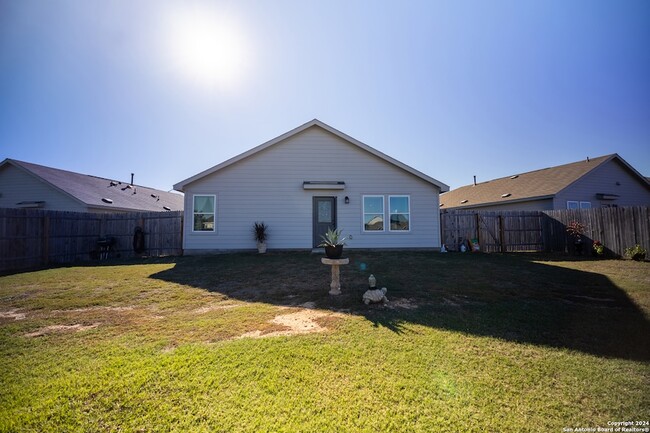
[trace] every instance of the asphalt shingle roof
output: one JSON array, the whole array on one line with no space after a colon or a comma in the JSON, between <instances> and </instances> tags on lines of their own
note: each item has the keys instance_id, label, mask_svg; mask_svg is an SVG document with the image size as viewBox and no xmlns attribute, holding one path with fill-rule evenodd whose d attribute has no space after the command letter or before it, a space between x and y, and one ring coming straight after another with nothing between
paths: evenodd
<instances>
[{"instance_id":1,"label":"asphalt shingle roof","mask_svg":"<svg viewBox=\"0 0 650 433\"><path fill-rule=\"evenodd\" d=\"M461 187L440 195L441 209L467 207L480 205L495 204L553 196L594 169L619 155L613 154L558 166L513 175L471 185Z\"/></svg>"},{"instance_id":2,"label":"asphalt shingle roof","mask_svg":"<svg viewBox=\"0 0 650 433\"><path fill-rule=\"evenodd\" d=\"M11 159L4 160L30 172L56 188L73 197L90 207L108 209L136 211L150 211L183 210L184 200L182 195L137 185L128 188L129 183L67 171L45 166Z\"/></svg>"}]
</instances>

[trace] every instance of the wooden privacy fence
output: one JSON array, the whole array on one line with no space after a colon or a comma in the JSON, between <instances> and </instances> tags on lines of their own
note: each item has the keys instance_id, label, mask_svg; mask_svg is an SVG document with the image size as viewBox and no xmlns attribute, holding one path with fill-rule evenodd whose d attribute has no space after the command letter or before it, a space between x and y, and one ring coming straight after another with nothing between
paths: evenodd
<instances>
[{"instance_id":1,"label":"wooden privacy fence","mask_svg":"<svg viewBox=\"0 0 650 433\"><path fill-rule=\"evenodd\" d=\"M451 250L457 250L462 242L473 239L478 239L482 251L489 252L542 251L550 252L557 251L565 252L574 251L573 240L566 234L566 225L572 221L578 221L586 227L584 235L584 254L590 253L592 242L598 240L603 243L609 255L623 256L626 248L638 244L650 249L650 207L626 207L573 210L537 211L505 211L501 212L485 211L454 210L441 213L441 228L442 242Z\"/></svg>"},{"instance_id":2,"label":"wooden privacy fence","mask_svg":"<svg viewBox=\"0 0 650 433\"><path fill-rule=\"evenodd\" d=\"M102 238L112 237L114 241L107 256L127 258L135 256L133 241L136 227L141 227L144 232L144 254L153 256L176 255L182 254L182 211L165 212L119 213L110 214L67 212L29 209L16 209L0 208L0 272L4 272L43 266L54 263L67 263L100 258L100 248L98 241Z\"/></svg>"}]
</instances>

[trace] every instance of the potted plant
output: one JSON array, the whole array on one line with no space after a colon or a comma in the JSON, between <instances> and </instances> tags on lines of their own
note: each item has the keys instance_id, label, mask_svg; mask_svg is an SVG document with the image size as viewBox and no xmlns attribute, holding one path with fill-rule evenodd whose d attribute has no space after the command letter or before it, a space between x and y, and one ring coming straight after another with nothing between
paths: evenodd
<instances>
[{"instance_id":1,"label":"potted plant","mask_svg":"<svg viewBox=\"0 0 650 433\"><path fill-rule=\"evenodd\" d=\"M593 241L592 250L592 254L597 257L603 256L604 254L604 246L599 240L595 240Z\"/></svg>"},{"instance_id":2,"label":"potted plant","mask_svg":"<svg viewBox=\"0 0 650 433\"><path fill-rule=\"evenodd\" d=\"M633 247L629 247L625 249L625 255L636 261L641 261L645 260L647 250L639 245L640 244L637 244Z\"/></svg>"},{"instance_id":3,"label":"potted plant","mask_svg":"<svg viewBox=\"0 0 650 433\"><path fill-rule=\"evenodd\" d=\"M584 233L585 229L584 225L577 221L571 221L566 227L566 231L574 240L574 244L575 250L578 255L582 255L583 242L582 237Z\"/></svg>"},{"instance_id":4,"label":"potted plant","mask_svg":"<svg viewBox=\"0 0 650 433\"><path fill-rule=\"evenodd\" d=\"M256 240L257 244L258 253L265 253L267 248L266 244L266 240L268 236L267 229L268 231L268 226L263 222L255 222L253 228L254 239Z\"/></svg>"},{"instance_id":5,"label":"potted plant","mask_svg":"<svg viewBox=\"0 0 650 433\"><path fill-rule=\"evenodd\" d=\"M331 259L338 259L342 256L343 248L346 245L345 242L346 237L341 237L342 230L338 230L329 228L325 235L321 235L323 242L318 247L324 247L326 256Z\"/></svg>"}]
</instances>

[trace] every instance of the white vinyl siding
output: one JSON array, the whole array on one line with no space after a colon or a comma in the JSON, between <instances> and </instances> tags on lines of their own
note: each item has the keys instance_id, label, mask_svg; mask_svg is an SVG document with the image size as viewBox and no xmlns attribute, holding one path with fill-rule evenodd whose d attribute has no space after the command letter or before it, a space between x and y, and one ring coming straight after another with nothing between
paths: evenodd
<instances>
[{"instance_id":1,"label":"white vinyl siding","mask_svg":"<svg viewBox=\"0 0 650 433\"><path fill-rule=\"evenodd\" d=\"M372 195L363 196L363 232L379 232L385 230L384 200L384 196Z\"/></svg>"},{"instance_id":2,"label":"white vinyl siding","mask_svg":"<svg viewBox=\"0 0 650 433\"><path fill-rule=\"evenodd\" d=\"M393 232L409 232L411 223L410 218L410 197L407 195L395 195L393 196L389 196L389 230Z\"/></svg>"},{"instance_id":3,"label":"white vinyl siding","mask_svg":"<svg viewBox=\"0 0 650 433\"><path fill-rule=\"evenodd\" d=\"M268 249L312 249L313 196L331 196L337 199L337 228L342 229L344 236L354 235L346 242L349 248L440 248L438 199L439 188L389 163L318 127L313 127L207 176L199 179L185 186L186 208L184 247L188 253L218 250L255 250L256 245L251 232L254 221L264 221L269 227ZM384 227L387 215L386 208L388 195L406 195L410 197L410 217L418 226L411 225L409 232L401 232L399 236L385 228L381 231L365 231L363 221L363 196L384 196ZM193 194L217 194L215 232L193 232ZM345 181L345 190L304 190L304 181ZM345 196L349 197L349 204L345 203Z\"/></svg>"},{"instance_id":4,"label":"white vinyl siding","mask_svg":"<svg viewBox=\"0 0 650 433\"><path fill-rule=\"evenodd\" d=\"M197 194L193 196L193 232L215 232L216 200L216 195L205 195Z\"/></svg>"}]
</instances>

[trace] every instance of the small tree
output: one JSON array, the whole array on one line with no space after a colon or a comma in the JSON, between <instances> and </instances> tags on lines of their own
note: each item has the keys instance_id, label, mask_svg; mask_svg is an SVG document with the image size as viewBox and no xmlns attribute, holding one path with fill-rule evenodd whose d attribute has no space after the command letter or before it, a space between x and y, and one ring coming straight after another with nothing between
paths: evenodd
<instances>
[{"instance_id":1,"label":"small tree","mask_svg":"<svg viewBox=\"0 0 650 433\"><path fill-rule=\"evenodd\" d=\"M577 254L581 254L583 245L582 237L584 233L586 228L583 224L579 222L574 220L569 223L566 227L566 232L574 239L574 243L575 249Z\"/></svg>"},{"instance_id":2,"label":"small tree","mask_svg":"<svg viewBox=\"0 0 650 433\"><path fill-rule=\"evenodd\" d=\"M569 223L566 227L566 232L575 239L580 238L581 238L585 231L585 226L579 222L574 220Z\"/></svg>"}]
</instances>

